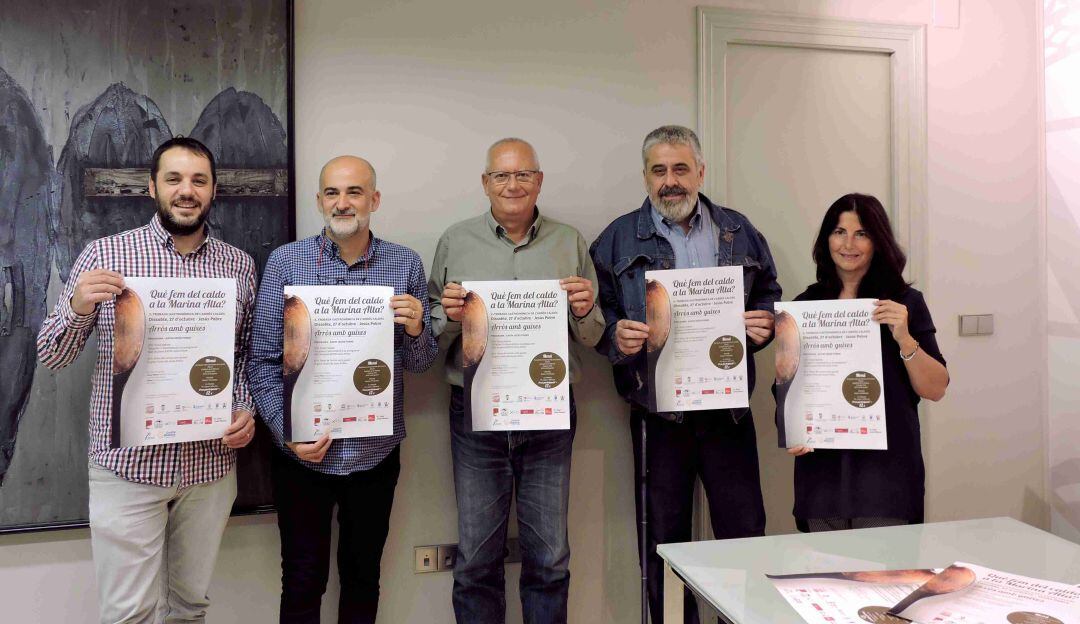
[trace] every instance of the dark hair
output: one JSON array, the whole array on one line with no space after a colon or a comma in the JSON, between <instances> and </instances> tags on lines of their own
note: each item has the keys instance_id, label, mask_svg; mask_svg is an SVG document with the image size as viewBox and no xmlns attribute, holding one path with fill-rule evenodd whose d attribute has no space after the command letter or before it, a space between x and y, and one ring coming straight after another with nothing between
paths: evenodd
<instances>
[{"instance_id":1,"label":"dark hair","mask_svg":"<svg viewBox=\"0 0 1080 624\"><path fill-rule=\"evenodd\" d=\"M211 151L201 142L193 138L178 135L177 136L167 140L157 147L153 154L152 159L150 173L151 180L155 180L159 167L161 157L163 153L170 149L177 147L182 148L197 155L207 158L209 160L211 172L211 182L216 183L216 165L214 157Z\"/></svg>"},{"instance_id":2,"label":"dark hair","mask_svg":"<svg viewBox=\"0 0 1080 624\"><path fill-rule=\"evenodd\" d=\"M858 296L880 298L900 296L909 286L902 274L906 264L906 257L896 240L887 214L879 200L869 195L853 193L839 198L828 209L823 219L820 230L814 244L812 256L816 266L817 287L823 296L838 297L843 287L829 248L829 238L837 226L841 214L850 211L855 212L863 228L868 234L873 245L873 255L869 269L859 285Z\"/></svg>"}]
</instances>

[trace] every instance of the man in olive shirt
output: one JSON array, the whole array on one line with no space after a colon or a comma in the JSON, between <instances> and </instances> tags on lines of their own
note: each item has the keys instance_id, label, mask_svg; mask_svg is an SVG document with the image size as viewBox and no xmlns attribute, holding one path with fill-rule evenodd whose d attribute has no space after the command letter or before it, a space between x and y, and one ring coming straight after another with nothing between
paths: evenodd
<instances>
[{"instance_id":1,"label":"man in olive shirt","mask_svg":"<svg viewBox=\"0 0 1080 624\"><path fill-rule=\"evenodd\" d=\"M571 448L577 422L572 390L570 396L570 430L475 432L465 416L461 349L461 315L466 293L459 283L470 280L559 279L569 301L568 326L574 340L586 346L595 346L605 330L605 320L595 301L595 271L584 239L574 228L542 216L535 205L544 179L534 148L519 138L499 140L489 148L482 186L490 201L490 211L451 226L439 240L428 284L433 334L446 334L450 343L446 360L446 379L451 385L450 420L459 531L458 555L454 568L453 603L457 622L473 624L504 623L505 617L504 553L511 498L516 491L522 561L520 592L525 622L566 622L569 579L569 550L567 520ZM580 365L577 354L570 350L570 383L578 380Z\"/></svg>"}]
</instances>

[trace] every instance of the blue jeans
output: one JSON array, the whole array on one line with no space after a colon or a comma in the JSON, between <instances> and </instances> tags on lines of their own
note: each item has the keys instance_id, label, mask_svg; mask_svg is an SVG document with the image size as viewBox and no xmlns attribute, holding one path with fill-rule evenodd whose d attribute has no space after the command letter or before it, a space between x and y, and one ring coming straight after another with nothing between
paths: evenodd
<instances>
[{"instance_id":1,"label":"blue jeans","mask_svg":"<svg viewBox=\"0 0 1080 624\"><path fill-rule=\"evenodd\" d=\"M554 431L472 432L464 413L464 394L461 387L452 386L450 406L451 445L458 512L459 544L454 570L453 606L458 624L500 624L504 622L506 609L504 568L507 529L511 499L516 495L522 563L520 592L524 624L566 623L570 556L567 521L572 443L576 427L576 411L572 391L570 395L570 429Z\"/></svg>"}]
</instances>

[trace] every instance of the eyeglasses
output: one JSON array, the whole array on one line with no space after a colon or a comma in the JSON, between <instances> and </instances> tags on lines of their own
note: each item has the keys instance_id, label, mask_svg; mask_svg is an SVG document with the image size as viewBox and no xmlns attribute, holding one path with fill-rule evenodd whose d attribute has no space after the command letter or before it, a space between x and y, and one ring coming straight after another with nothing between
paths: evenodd
<instances>
[{"instance_id":1,"label":"eyeglasses","mask_svg":"<svg viewBox=\"0 0 1080 624\"><path fill-rule=\"evenodd\" d=\"M521 170L512 172L498 171L487 172L485 175L497 186L503 186L509 183L512 176L519 184L526 185L534 184L539 178L541 172L537 170Z\"/></svg>"}]
</instances>

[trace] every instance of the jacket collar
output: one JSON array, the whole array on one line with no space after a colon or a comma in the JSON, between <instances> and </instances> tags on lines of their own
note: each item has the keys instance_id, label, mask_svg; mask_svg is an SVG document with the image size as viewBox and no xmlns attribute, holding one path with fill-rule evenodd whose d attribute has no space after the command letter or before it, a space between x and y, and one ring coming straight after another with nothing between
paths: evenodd
<instances>
[{"instance_id":1,"label":"jacket collar","mask_svg":"<svg viewBox=\"0 0 1080 624\"><path fill-rule=\"evenodd\" d=\"M722 206L714 204L703 194L698 193L699 205L707 209L717 227L725 233L735 232L741 228L741 224L737 223ZM651 200L647 197L638 212L637 227L637 238L643 240L656 236L656 229L651 215L652 211Z\"/></svg>"}]
</instances>

